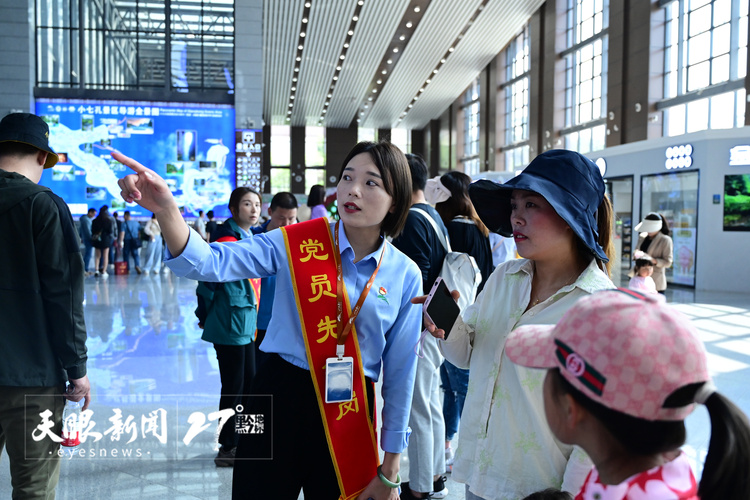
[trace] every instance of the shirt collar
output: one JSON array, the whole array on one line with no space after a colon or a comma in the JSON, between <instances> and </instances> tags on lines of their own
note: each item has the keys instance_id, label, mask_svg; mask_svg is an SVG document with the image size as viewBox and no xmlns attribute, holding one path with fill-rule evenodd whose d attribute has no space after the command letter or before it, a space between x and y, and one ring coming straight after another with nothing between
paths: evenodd
<instances>
[{"instance_id":1,"label":"shirt collar","mask_svg":"<svg viewBox=\"0 0 750 500\"><path fill-rule=\"evenodd\" d=\"M338 228L339 234L339 240L340 252L342 256L346 256L352 262L354 258L354 252L346 236L343 223L340 223ZM371 259L375 260L375 264L376 266L386 241L381 235L380 240L380 244L377 249L363 258L360 262L363 262ZM335 223L331 223L335 226Z\"/></svg>"},{"instance_id":2,"label":"shirt collar","mask_svg":"<svg viewBox=\"0 0 750 500\"><path fill-rule=\"evenodd\" d=\"M574 283L567 286L572 288L577 287L589 293L606 288L610 288L614 287L611 281L599 267L596 259L592 259L590 263L578 277ZM531 260L520 258L522 259L516 259L507 264L507 268L506 273L513 274L522 272L532 277L534 270L533 264Z\"/></svg>"}]
</instances>

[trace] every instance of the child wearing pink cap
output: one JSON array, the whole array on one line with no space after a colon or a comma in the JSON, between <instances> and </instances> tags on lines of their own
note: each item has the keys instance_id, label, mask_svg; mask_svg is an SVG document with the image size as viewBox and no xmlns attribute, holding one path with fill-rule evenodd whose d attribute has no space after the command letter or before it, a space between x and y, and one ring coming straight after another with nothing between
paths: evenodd
<instances>
[{"instance_id":1,"label":"child wearing pink cap","mask_svg":"<svg viewBox=\"0 0 750 500\"><path fill-rule=\"evenodd\" d=\"M555 436L563 442L581 446L595 464L575 500L666 499L737 500L750 498L750 423L740 409L717 392L709 376L705 349L689 319L666 304L662 296L623 289L598 292L580 299L563 317L557 325L533 325L521 327L510 334L506 342L506 352L511 361L524 367L548 369L543 388L546 419ZM700 484L696 481L685 454L679 450L686 437L684 420L693 410L696 403L705 405L711 418L711 439Z\"/></svg>"}]
</instances>

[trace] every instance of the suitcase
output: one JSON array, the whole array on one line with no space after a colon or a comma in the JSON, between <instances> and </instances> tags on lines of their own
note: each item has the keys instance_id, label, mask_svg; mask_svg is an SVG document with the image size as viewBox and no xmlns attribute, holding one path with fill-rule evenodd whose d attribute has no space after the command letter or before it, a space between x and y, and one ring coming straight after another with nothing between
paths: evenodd
<instances>
[{"instance_id":1,"label":"suitcase","mask_svg":"<svg viewBox=\"0 0 750 500\"><path fill-rule=\"evenodd\" d=\"M128 264L128 262L124 261L118 261L114 263L115 271L115 275L128 275L129 271Z\"/></svg>"}]
</instances>

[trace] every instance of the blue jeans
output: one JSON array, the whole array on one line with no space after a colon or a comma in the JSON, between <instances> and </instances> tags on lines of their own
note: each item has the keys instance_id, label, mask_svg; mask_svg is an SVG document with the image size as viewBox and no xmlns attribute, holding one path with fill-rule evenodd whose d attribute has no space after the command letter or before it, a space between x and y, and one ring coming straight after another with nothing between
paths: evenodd
<instances>
[{"instance_id":1,"label":"blue jeans","mask_svg":"<svg viewBox=\"0 0 750 500\"><path fill-rule=\"evenodd\" d=\"M84 264L84 271L87 272L89 271L89 264L91 260L93 253L93 246L91 240L87 241L83 241L83 251L82 249Z\"/></svg>"},{"instance_id":2,"label":"blue jeans","mask_svg":"<svg viewBox=\"0 0 750 500\"><path fill-rule=\"evenodd\" d=\"M140 240L132 239L125 239L123 243L123 259L126 263L132 255L134 266L140 267L139 251L141 247L141 243Z\"/></svg>"},{"instance_id":3,"label":"blue jeans","mask_svg":"<svg viewBox=\"0 0 750 500\"><path fill-rule=\"evenodd\" d=\"M469 370L457 368L446 359L440 367L441 386L444 391L443 414L445 422L446 436L446 441L452 441L458 429L461 415L463 409L468 387L469 375Z\"/></svg>"}]
</instances>

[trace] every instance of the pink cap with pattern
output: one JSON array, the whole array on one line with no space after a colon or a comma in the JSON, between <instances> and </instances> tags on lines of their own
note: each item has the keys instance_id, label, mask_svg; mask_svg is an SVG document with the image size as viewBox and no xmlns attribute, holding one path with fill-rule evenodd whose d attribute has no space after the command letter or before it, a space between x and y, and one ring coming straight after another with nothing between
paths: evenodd
<instances>
[{"instance_id":1,"label":"pink cap with pattern","mask_svg":"<svg viewBox=\"0 0 750 500\"><path fill-rule=\"evenodd\" d=\"M663 296L654 294L644 295L625 288L598 292L580 299L561 319L557 325L532 325L520 327L511 333L506 342L506 353L513 363L532 368L559 368L562 375L577 389L591 399L611 409L646 420L682 420L693 411L694 404L676 408L663 408L664 402L675 390L689 384L710 381L705 349L689 319L665 303Z\"/></svg>"}]
</instances>

